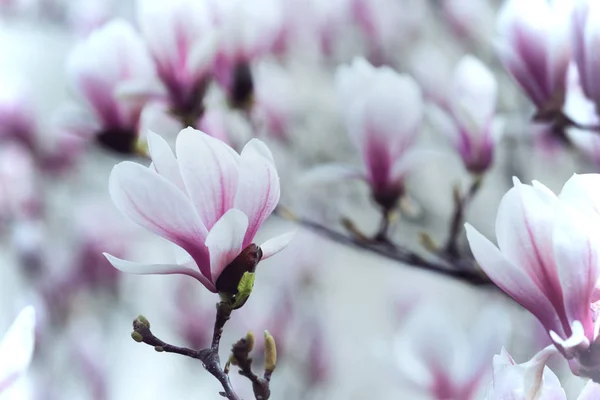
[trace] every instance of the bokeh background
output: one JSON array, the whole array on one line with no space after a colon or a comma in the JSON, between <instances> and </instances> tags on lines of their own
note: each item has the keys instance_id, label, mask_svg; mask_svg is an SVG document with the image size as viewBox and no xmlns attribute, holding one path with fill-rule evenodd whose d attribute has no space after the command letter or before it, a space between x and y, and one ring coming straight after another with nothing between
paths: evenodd
<instances>
[{"instance_id":1,"label":"bokeh background","mask_svg":"<svg viewBox=\"0 0 600 400\"><path fill-rule=\"evenodd\" d=\"M113 153L77 130L84 124L72 110L80 105L66 63L73 48L115 17L137 24L135 1L71 0L0 0L0 333L8 327L20 308L33 303L38 315L36 352L29 373L4 396L17 399L218 399L220 387L196 360L157 352L130 339L131 322L139 313L150 319L155 333L170 343L199 348L209 344L217 298L188 276L129 276L116 271L102 256L103 251L140 261L164 260L172 256L166 243L129 222L114 208L108 193L108 178L113 165L127 159L149 164L143 157ZM524 181L540 180L556 191L572 173L597 170L593 161L540 135L529 121L534 110L500 66L493 49L499 0L271 0L246 0L247 15L275 12L279 26L277 43L251 61L255 95L252 105L242 110L231 108L221 87L212 84L205 99L206 109L219 115L211 129L220 129L238 150L252 137L262 138L273 151L281 178L282 206L342 233L341 218L350 218L363 232L374 233L381 217L363 182L347 181L316 185L304 178L315 166L330 162L360 163L360 158L346 133L334 86L335 70L359 56L415 77L429 102L446 95L451 71L464 54L474 54L492 70L499 84L498 113L506 120L505 133L481 189L467 209L466 220L493 239L495 212L514 174ZM272 399L436 399L434 391L422 383L432 362L427 355L445 347L459 369L468 364L480 372L478 399L489 383L492 361L477 365L482 354L496 354L503 345L521 363L549 343L537 321L491 285L477 286L334 242L301 228L293 244L280 254L260 264L255 289L247 304L235 313L225 329L220 356L225 359L230 344L252 329L259 337L266 328L276 337L280 355L272 386ZM426 231L434 241L444 241L453 212L453 186L465 188L471 180L458 155L426 120L419 133L419 145L438 153L408 174L404 205L395 212L391 235L394 241L430 258L418 239ZM259 234L261 238L295 228L296 224L274 215ZM582 385L561 361L552 364L568 392L575 393ZM161 122L145 121L140 130L151 128L173 143L178 130ZM249 382L232 374L233 384L244 398L252 398ZM262 365L259 351L254 363Z\"/></svg>"}]
</instances>

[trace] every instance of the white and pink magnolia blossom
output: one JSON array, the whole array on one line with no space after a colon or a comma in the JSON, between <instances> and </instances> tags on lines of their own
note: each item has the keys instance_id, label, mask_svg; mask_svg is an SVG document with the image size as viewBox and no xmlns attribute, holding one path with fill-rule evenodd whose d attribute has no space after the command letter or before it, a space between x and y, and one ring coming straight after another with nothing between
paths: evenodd
<instances>
[{"instance_id":1,"label":"white and pink magnolia blossom","mask_svg":"<svg viewBox=\"0 0 600 400\"><path fill-rule=\"evenodd\" d=\"M184 274L196 278L211 291L237 292L237 284L243 273L254 269L258 262L282 250L291 240L292 234L288 233L269 240L258 247L253 242L257 231L276 206L280 195L279 179L271 153L264 143L257 139L250 140L239 155L223 142L191 128L180 131L176 141L176 157L164 139L150 131L148 135L149 154L153 162L149 168L133 162L123 162L115 166L111 174L109 186L111 196L117 208L139 225L167 239L185 251L174 264L146 264L127 261L105 254L114 267L125 272L141 274Z\"/></svg>"},{"instance_id":2,"label":"white and pink magnolia blossom","mask_svg":"<svg viewBox=\"0 0 600 400\"><path fill-rule=\"evenodd\" d=\"M467 235L471 249L479 265L494 283L520 304L536 316L549 334L554 344L570 362L571 368L575 374L590 377L600 382L600 347L597 342L598 330L595 289L600 273L600 233L597 228L600 223L600 174L575 175L568 180L558 196L535 180L532 186L523 184L515 178L514 186L505 195L500 204L496 220L497 247L471 226L466 224Z\"/></svg>"},{"instance_id":3,"label":"white and pink magnolia blossom","mask_svg":"<svg viewBox=\"0 0 600 400\"><path fill-rule=\"evenodd\" d=\"M197 117L201 112L202 101L212 70L217 50L217 33L212 16L212 10L205 1L187 0L164 1L140 0L138 4L138 20L143 38L147 44L156 65L157 72L168 92L169 101L174 111L181 114L190 114Z\"/></svg>"},{"instance_id":4,"label":"white and pink magnolia blossom","mask_svg":"<svg viewBox=\"0 0 600 400\"><path fill-rule=\"evenodd\" d=\"M361 153L365 171L349 170L349 174L363 178L370 184L374 199L383 207L391 209L404 190L404 178L409 170L421 156L412 147L421 126L423 115L423 102L421 90L413 78L407 75L400 75L388 67L375 68L363 59L355 59L351 65L339 67L336 76L336 88L346 128L350 137Z\"/></svg>"},{"instance_id":5,"label":"white and pink magnolia blossom","mask_svg":"<svg viewBox=\"0 0 600 400\"><path fill-rule=\"evenodd\" d=\"M462 158L465 166L471 173L482 173L489 168L493 160L495 146L502 132L502 121L496 118L496 107L498 86L495 78L491 71L479 60L472 56L468 55L461 59L455 70L445 107L434 107L431 114L432 120L438 129L445 135Z\"/></svg>"},{"instance_id":6,"label":"white and pink magnolia blossom","mask_svg":"<svg viewBox=\"0 0 600 400\"><path fill-rule=\"evenodd\" d=\"M578 69L580 77L582 89L586 96L596 104L600 104L600 82L598 82L597 76L600 71L600 60L596 54L596 50L600 43L600 3L594 0L576 0L572 16L572 31L573 57Z\"/></svg>"},{"instance_id":7,"label":"white and pink magnolia blossom","mask_svg":"<svg viewBox=\"0 0 600 400\"><path fill-rule=\"evenodd\" d=\"M87 107L94 122L89 133L96 135L101 143L116 151L131 152L137 137L139 119L142 108L149 98L160 95L162 89L157 79L153 63L142 40L131 26L123 20L113 20L91 34L76 47L69 56L67 69L72 88Z\"/></svg>"},{"instance_id":8,"label":"white and pink magnolia blossom","mask_svg":"<svg viewBox=\"0 0 600 400\"><path fill-rule=\"evenodd\" d=\"M16 74L2 80L0 87L0 141L18 141L24 144L30 149L34 149L36 144L37 122L37 113L32 105L33 103L30 89L22 77Z\"/></svg>"},{"instance_id":9,"label":"white and pink magnolia blossom","mask_svg":"<svg viewBox=\"0 0 600 400\"><path fill-rule=\"evenodd\" d=\"M498 313L498 309L487 309L479 314L473 322L471 330L467 330L438 305L431 303L424 303L413 309L403 321L403 326L396 340L394 348L395 359L404 379L410 384L433 399L441 400L454 399L466 400L475 399L490 375L492 359L506 335L503 315Z\"/></svg>"},{"instance_id":10,"label":"white and pink magnolia blossom","mask_svg":"<svg viewBox=\"0 0 600 400\"><path fill-rule=\"evenodd\" d=\"M533 399L540 400L568 400L557 376L545 365L552 355L556 354L556 350L551 347L547 347L538 353L530 360L521 364L517 364L504 347L499 355L494 356L493 367L493 380L488 390L485 400L529 400ZM600 397L600 385L590 380L577 398L577 400L593 400Z\"/></svg>"},{"instance_id":11,"label":"white and pink magnolia blossom","mask_svg":"<svg viewBox=\"0 0 600 400\"><path fill-rule=\"evenodd\" d=\"M0 341L0 396L7 391L18 380L23 376L31 361L34 348L36 318L34 307L28 306L21 311L4 336Z\"/></svg>"},{"instance_id":12,"label":"white and pink magnolia blossom","mask_svg":"<svg viewBox=\"0 0 600 400\"><path fill-rule=\"evenodd\" d=\"M567 68L569 63L570 49L569 17L571 9L571 0L530 0L526 1L518 0L508 0L501 9L498 19L498 25L499 37L496 42L498 56L506 69L538 109L539 116L543 118L545 112L551 112L560 111L564 96Z\"/></svg>"},{"instance_id":13,"label":"white and pink magnolia blossom","mask_svg":"<svg viewBox=\"0 0 600 400\"><path fill-rule=\"evenodd\" d=\"M40 211L43 199L40 193L39 182L37 178L37 171L33 155L23 146L17 143L11 143L0 147L0 219L8 218L6 219L30 218L38 216Z\"/></svg>"}]
</instances>

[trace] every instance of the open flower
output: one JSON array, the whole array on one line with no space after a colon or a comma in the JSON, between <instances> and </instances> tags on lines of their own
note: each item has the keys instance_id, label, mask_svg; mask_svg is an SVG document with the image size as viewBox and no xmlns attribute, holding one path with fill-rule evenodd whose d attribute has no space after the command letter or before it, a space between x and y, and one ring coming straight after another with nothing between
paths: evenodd
<instances>
[{"instance_id":1,"label":"open flower","mask_svg":"<svg viewBox=\"0 0 600 400\"><path fill-rule=\"evenodd\" d=\"M498 29L500 36L496 43L498 55L510 75L514 78L538 109L539 117L546 117L545 113L560 111L564 99L565 83L570 51L569 40L569 30L570 0L555 0L550 2L546 0L508 0L503 7L498 18Z\"/></svg>"},{"instance_id":2,"label":"open flower","mask_svg":"<svg viewBox=\"0 0 600 400\"><path fill-rule=\"evenodd\" d=\"M115 151L128 154L133 151L137 138L139 117L144 104L152 97L159 94L162 89L157 81L152 60L141 39L129 24L121 20L114 20L91 34L73 50L68 59L68 73L73 89L86 106L88 111L92 114L95 125L89 133L95 135L100 143Z\"/></svg>"},{"instance_id":3,"label":"open flower","mask_svg":"<svg viewBox=\"0 0 600 400\"><path fill-rule=\"evenodd\" d=\"M271 153L264 143L257 139L250 140L239 155L223 142L191 128L179 132L176 143L177 159L165 140L150 131L148 135L149 152L153 162L149 168L132 162L123 162L115 166L111 174L109 185L111 197L118 208L136 223L174 243L186 252L176 264L142 264L121 260L108 254L104 254L116 268L126 272L142 274L186 274L197 279L213 292L237 293L237 285L244 272L253 272L258 262L280 251L289 243L292 235L288 233L269 240L259 247L253 243L256 232L277 205L280 194L279 179Z\"/></svg>"},{"instance_id":4,"label":"open flower","mask_svg":"<svg viewBox=\"0 0 600 400\"><path fill-rule=\"evenodd\" d=\"M497 81L489 69L481 61L469 55L462 58L455 70L446 109L439 107L433 108L431 115L434 123L441 132L446 135L456 150L460 154L467 169L474 173L481 173L488 169L492 162L495 145L502 131L501 121L494 118L496 113Z\"/></svg>"},{"instance_id":5,"label":"open flower","mask_svg":"<svg viewBox=\"0 0 600 400\"><path fill-rule=\"evenodd\" d=\"M0 341L0 395L15 383L18 379L22 377L29 365L33 354L35 335L35 310L30 306L23 309Z\"/></svg>"},{"instance_id":6,"label":"open flower","mask_svg":"<svg viewBox=\"0 0 600 400\"><path fill-rule=\"evenodd\" d=\"M363 59L355 59L350 66L344 66L338 69L336 76L336 86L345 124L349 135L360 152L365 166L365 172L356 172L355 176L363 176L370 185L375 200L385 209L392 209L404 189L404 177L418 157L411 149L422 122L423 112L423 103L421 91L415 80L406 75L400 75L388 67L375 68Z\"/></svg>"},{"instance_id":7,"label":"open flower","mask_svg":"<svg viewBox=\"0 0 600 400\"><path fill-rule=\"evenodd\" d=\"M586 96L596 104L600 104L600 84L598 81L597 76L600 71L600 60L595 53L596 49L600 44L600 3L594 0L577 0L572 15L573 17L572 22L573 54L580 76L582 89Z\"/></svg>"},{"instance_id":8,"label":"open flower","mask_svg":"<svg viewBox=\"0 0 600 400\"><path fill-rule=\"evenodd\" d=\"M503 198L499 207L496 222L497 247L467 223L466 227L469 243L477 262L493 282L525 308L535 315L545 328L556 346L566 358L572 360L571 367L574 373L591 377L596 381L600 381L600 347L596 342L598 333L597 312L592 306L596 284L600 275L600 237L597 228L600 223L600 195L597 189L600 185L600 174L574 175L565 185L558 197L539 182L534 182L533 186L525 185L515 179L515 185Z\"/></svg>"}]
</instances>

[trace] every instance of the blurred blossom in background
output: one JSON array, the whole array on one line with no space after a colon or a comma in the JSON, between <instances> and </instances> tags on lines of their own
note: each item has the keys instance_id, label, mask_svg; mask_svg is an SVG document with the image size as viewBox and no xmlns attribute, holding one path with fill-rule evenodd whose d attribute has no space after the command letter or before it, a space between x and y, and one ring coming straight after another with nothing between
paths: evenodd
<instances>
[{"instance_id":1,"label":"blurred blossom in background","mask_svg":"<svg viewBox=\"0 0 600 400\"><path fill-rule=\"evenodd\" d=\"M0 0L0 399L220 399L263 398L294 400L399 399L467 400L600 399L599 305L600 231L600 121L600 62L594 51L600 44L600 1L577 0ZM174 354L169 345L209 353L193 358ZM243 359L249 355L260 386L244 372ZM220 344L213 339L221 318L224 329ZM149 322L162 344L151 343ZM221 357L211 365L206 355Z\"/></svg>"}]
</instances>

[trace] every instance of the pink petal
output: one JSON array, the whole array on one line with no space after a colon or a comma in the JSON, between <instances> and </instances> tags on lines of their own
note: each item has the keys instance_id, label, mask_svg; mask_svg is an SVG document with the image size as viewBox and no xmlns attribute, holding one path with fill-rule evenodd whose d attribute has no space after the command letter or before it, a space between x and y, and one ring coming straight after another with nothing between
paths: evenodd
<instances>
[{"instance_id":1,"label":"pink petal","mask_svg":"<svg viewBox=\"0 0 600 400\"><path fill-rule=\"evenodd\" d=\"M21 311L0 342L0 394L23 374L29 365L33 354L35 337L35 329L36 319L34 307L28 306Z\"/></svg>"},{"instance_id":2,"label":"pink petal","mask_svg":"<svg viewBox=\"0 0 600 400\"><path fill-rule=\"evenodd\" d=\"M182 177L192 202L206 227L210 230L226 211L233 208L238 182L238 171L239 155L223 142L208 135L201 131L190 128L186 128L179 133L176 143L176 151Z\"/></svg>"},{"instance_id":3,"label":"pink petal","mask_svg":"<svg viewBox=\"0 0 600 400\"><path fill-rule=\"evenodd\" d=\"M569 359L575 357L578 351L578 350L585 351L589 348L590 343L585 334L584 328L580 321L574 321L570 328L572 332L570 336L564 338L552 330L549 333L550 337L554 343L556 347L560 349Z\"/></svg>"},{"instance_id":4,"label":"pink petal","mask_svg":"<svg viewBox=\"0 0 600 400\"><path fill-rule=\"evenodd\" d=\"M276 254L286 248L294 237L296 233L296 230L275 237L268 240L262 244L260 246L263 255L262 260L266 259Z\"/></svg>"},{"instance_id":5,"label":"pink petal","mask_svg":"<svg viewBox=\"0 0 600 400\"><path fill-rule=\"evenodd\" d=\"M578 213L567 205L562 205L556 209L555 224L553 233L554 245L554 255L556 262L557 270L563 292L563 300L568 323L578 320L583 324L587 338L593 341L594 327L590 305L595 286L598 280L600 263L597 250L600 243L592 228L586 225L587 221L582 218L586 217Z\"/></svg>"},{"instance_id":6,"label":"pink petal","mask_svg":"<svg viewBox=\"0 0 600 400\"><path fill-rule=\"evenodd\" d=\"M102 253L112 265L117 269L126 273L145 275L156 274L161 275L182 274L190 276L198 280L208 289L213 292L217 292L212 282L200 273L194 263L186 264L151 264L134 262L121 259L113 256L107 253Z\"/></svg>"},{"instance_id":7,"label":"pink petal","mask_svg":"<svg viewBox=\"0 0 600 400\"><path fill-rule=\"evenodd\" d=\"M559 196L561 200L564 200L585 212L589 212L597 214L600 216L600 174L574 174L565 184Z\"/></svg>"},{"instance_id":8,"label":"pink petal","mask_svg":"<svg viewBox=\"0 0 600 400\"><path fill-rule=\"evenodd\" d=\"M240 173L239 186L235 201L235 207L244 212L248 217L248 230L244 239L244 247L251 243L258 229L275 208L279 200L280 194L279 178L269 150L263 142L257 139L252 139L244 148L241 154Z\"/></svg>"},{"instance_id":9,"label":"pink petal","mask_svg":"<svg viewBox=\"0 0 600 400\"><path fill-rule=\"evenodd\" d=\"M531 312L549 329L560 324L551 303L535 284L527 273L507 260L499 250L486 238L474 228L470 224L466 224L465 227L469 244L475 258L480 266L487 275L498 287L509 295L516 301Z\"/></svg>"},{"instance_id":10,"label":"pink petal","mask_svg":"<svg viewBox=\"0 0 600 400\"><path fill-rule=\"evenodd\" d=\"M138 164L131 162L121 162L114 167L109 180L109 190L113 201L119 210L141 226L171 241L186 250L198 264L203 274L209 276L209 263L207 250L203 244L208 233L204 225L196 213L189 200L181 190L158 174Z\"/></svg>"},{"instance_id":11,"label":"pink petal","mask_svg":"<svg viewBox=\"0 0 600 400\"><path fill-rule=\"evenodd\" d=\"M205 243L209 250L211 263L211 271L212 281L216 282L218 278L225 268L239 255L243 249L243 240L248 228L248 218L242 211L235 209L231 209L224 214L214 225L210 231Z\"/></svg>"},{"instance_id":12,"label":"pink petal","mask_svg":"<svg viewBox=\"0 0 600 400\"><path fill-rule=\"evenodd\" d=\"M167 142L160 136L152 131L148 131L148 135L147 139L148 143L148 149L156 172L167 180L175 185L185 192L185 188L176 158Z\"/></svg>"}]
</instances>

